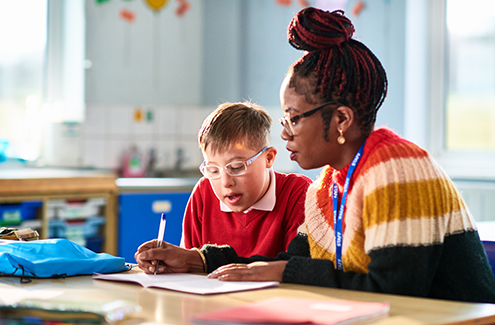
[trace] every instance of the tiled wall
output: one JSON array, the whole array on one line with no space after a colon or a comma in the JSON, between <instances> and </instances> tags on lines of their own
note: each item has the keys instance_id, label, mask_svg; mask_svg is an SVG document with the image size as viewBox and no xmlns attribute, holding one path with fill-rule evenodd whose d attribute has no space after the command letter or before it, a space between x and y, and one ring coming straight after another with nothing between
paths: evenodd
<instances>
[{"instance_id":1,"label":"tiled wall","mask_svg":"<svg viewBox=\"0 0 495 325\"><path fill-rule=\"evenodd\" d=\"M88 167L116 169L121 165L123 154L134 145L146 156L153 147L156 151L158 159L157 168L173 168L177 157L177 151L180 147L184 152L184 168L197 168L202 160L201 153L197 143L196 136L204 118L215 108L211 107L178 107L134 106L88 105L83 125L82 138L82 157L83 165ZM139 110L142 114L140 120L137 116Z\"/></svg>"},{"instance_id":2,"label":"tiled wall","mask_svg":"<svg viewBox=\"0 0 495 325\"><path fill-rule=\"evenodd\" d=\"M203 159L196 140L197 133L204 119L216 108L214 107L174 106L163 106L97 105L86 106L85 120L82 127L81 161L83 167L104 168L117 169L121 165L124 152L134 145L144 154L148 154L152 147L156 150L158 156L157 169L173 169L177 158L177 150L182 147L185 158L183 169L197 169ZM285 148L285 142L279 137L282 129L278 119L283 113L279 107L264 107L273 119L272 134L272 146L276 147L278 151L274 166L275 170L282 172L302 172L313 178L316 171L302 171L295 162L290 161L288 153ZM137 109L141 110L143 117L141 121L135 121L135 114ZM153 115L149 121L147 116L149 111Z\"/></svg>"}]
</instances>

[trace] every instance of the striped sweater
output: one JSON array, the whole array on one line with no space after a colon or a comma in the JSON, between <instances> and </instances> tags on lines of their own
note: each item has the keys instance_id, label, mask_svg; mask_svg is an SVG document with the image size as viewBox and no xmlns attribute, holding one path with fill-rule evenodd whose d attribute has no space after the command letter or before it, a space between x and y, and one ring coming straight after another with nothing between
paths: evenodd
<instances>
[{"instance_id":1,"label":"striped sweater","mask_svg":"<svg viewBox=\"0 0 495 325\"><path fill-rule=\"evenodd\" d=\"M371 261L369 254L374 251L394 246L413 247L429 246L443 243L446 237L461 233L475 231L475 224L454 185L428 153L412 143L400 138L387 129L381 128L372 133L366 143L361 160L352 176L348 193L343 225L343 243L342 254L344 270L364 273L369 272L368 267ZM339 171L327 167L317 182L313 184L308 191L305 207L306 218L305 225L307 229L312 258L335 260L335 244L331 190L333 182L337 183L341 194L349 166Z\"/></svg>"},{"instance_id":2,"label":"striped sweater","mask_svg":"<svg viewBox=\"0 0 495 325\"><path fill-rule=\"evenodd\" d=\"M288 259L283 275L284 282L444 299L495 303L495 279L489 265L474 222L461 197L448 177L427 152L385 128L374 130L365 143L362 157L351 178L343 220L343 237L342 258L344 271L335 269L335 244L331 190L333 181L337 182L341 194L349 166L338 171L328 167L323 170L318 180L308 188L305 206L305 224L300 227L300 234L292 241L287 253L280 253L278 259ZM230 257L223 262L250 262L254 260L267 260L258 256L245 260L234 258L232 252L222 254ZM204 251L210 251L209 262L215 268L216 258L213 249L206 247Z\"/></svg>"}]
</instances>

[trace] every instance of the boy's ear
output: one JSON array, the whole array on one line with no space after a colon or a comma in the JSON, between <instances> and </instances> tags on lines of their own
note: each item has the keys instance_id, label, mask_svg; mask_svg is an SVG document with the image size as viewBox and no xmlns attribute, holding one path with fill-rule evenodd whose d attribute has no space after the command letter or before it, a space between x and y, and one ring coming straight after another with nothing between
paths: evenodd
<instances>
[{"instance_id":1,"label":"boy's ear","mask_svg":"<svg viewBox=\"0 0 495 325\"><path fill-rule=\"evenodd\" d=\"M277 154L277 150L274 146L270 147L266 150L266 168L271 168L274 162L275 158Z\"/></svg>"}]
</instances>

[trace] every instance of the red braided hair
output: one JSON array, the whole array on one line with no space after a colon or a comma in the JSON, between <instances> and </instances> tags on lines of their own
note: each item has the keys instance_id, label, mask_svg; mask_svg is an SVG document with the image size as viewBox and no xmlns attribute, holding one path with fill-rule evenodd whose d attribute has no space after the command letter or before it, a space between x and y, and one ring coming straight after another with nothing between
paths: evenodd
<instances>
[{"instance_id":1,"label":"red braided hair","mask_svg":"<svg viewBox=\"0 0 495 325\"><path fill-rule=\"evenodd\" d=\"M324 101L337 100L347 105L353 109L360 120L362 133L368 135L373 129L378 109L382 104L387 92L387 83L386 72L378 59L364 44L351 38L355 30L352 23L341 10L330 12L323 11L319 9L308 7L296 14L289 25L288 30L288 41L294 48L308 52L293 64L290 86L295 87L295 78L315 78L314 92L311 96L319 93ZM307 98L312 97L306 93Z\"/></svg>"}]
</instances>

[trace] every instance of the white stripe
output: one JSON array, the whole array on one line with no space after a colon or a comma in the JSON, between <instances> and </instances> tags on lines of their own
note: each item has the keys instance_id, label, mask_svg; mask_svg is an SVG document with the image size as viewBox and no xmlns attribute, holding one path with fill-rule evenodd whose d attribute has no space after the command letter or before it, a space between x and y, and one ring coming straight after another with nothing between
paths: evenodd
<instances>
[{"instance_id":1,"label":"white stripe","mask_svg":"<svg viewBox=\"0 0 495 325\"><path fill-rule=\"evenodd\" d=\"M309 233L319 245L325 248L326 250L335 252L335 245L334 230L328 225L322 212L318 207L316 200L316 189L311 187L308 191L306 198L305 211L306 218L305 222Z\"/></svg>"},{"instance_id":2,"label":"white stripe","mask_svg":"<svg viewBox=\"0 0 495 325\"><path fill-rule=\"evenodd\" d=\"M326 221L322 211L316 203L316 189L312 188L307 195L305 210L306 215L305 226L307 226L307 231L319 245L327 250L328 252L335 253L335 239L334 230ZM342 251L344 255L353 239L357 230L362 228L362 222L361 213L356 211L361 211L362 203L358 205L356 204L348 205L355 207L345 211L345 230L343 236L343 244ZM352 197L350 194L348 199L350 202L358 201L354 194ZM331 201L329 198L328 202L331 212Z\"/></svg>"},{"instance_id":3,"label":"white stripe","mask_svg":"<svg viewBox=\"0 0 495 325\"><path fill-rule=\"evenodd\" d=\"M476 229L475 223L469 212L465 210L461 210L453 213L438 217L424 217L417 219L396 220L392 222L381 223L372 227L365 231L365 250L367 254L374 249L390 246L401 245L415 246L426 245L434 243L443 243L445 236L450 234L454 234L462 231Z\"/></svg>"},{"instance_id":4,"label":"white stripe","mask_svg":"<svg viewBox=\"0 0 495 325\"><path fill-rule=\"evenodd\" d=\"M443 170L439 167L437 163L429 157L417 158L397 158L382 162L368 169L365 173L360 175L353 186L356 187L365 186L366 190L363 194L365 196L376 190L384 187L390 184L397 183L404 183L440 179L448 179Z\"/></svg>"}]
</instances>

